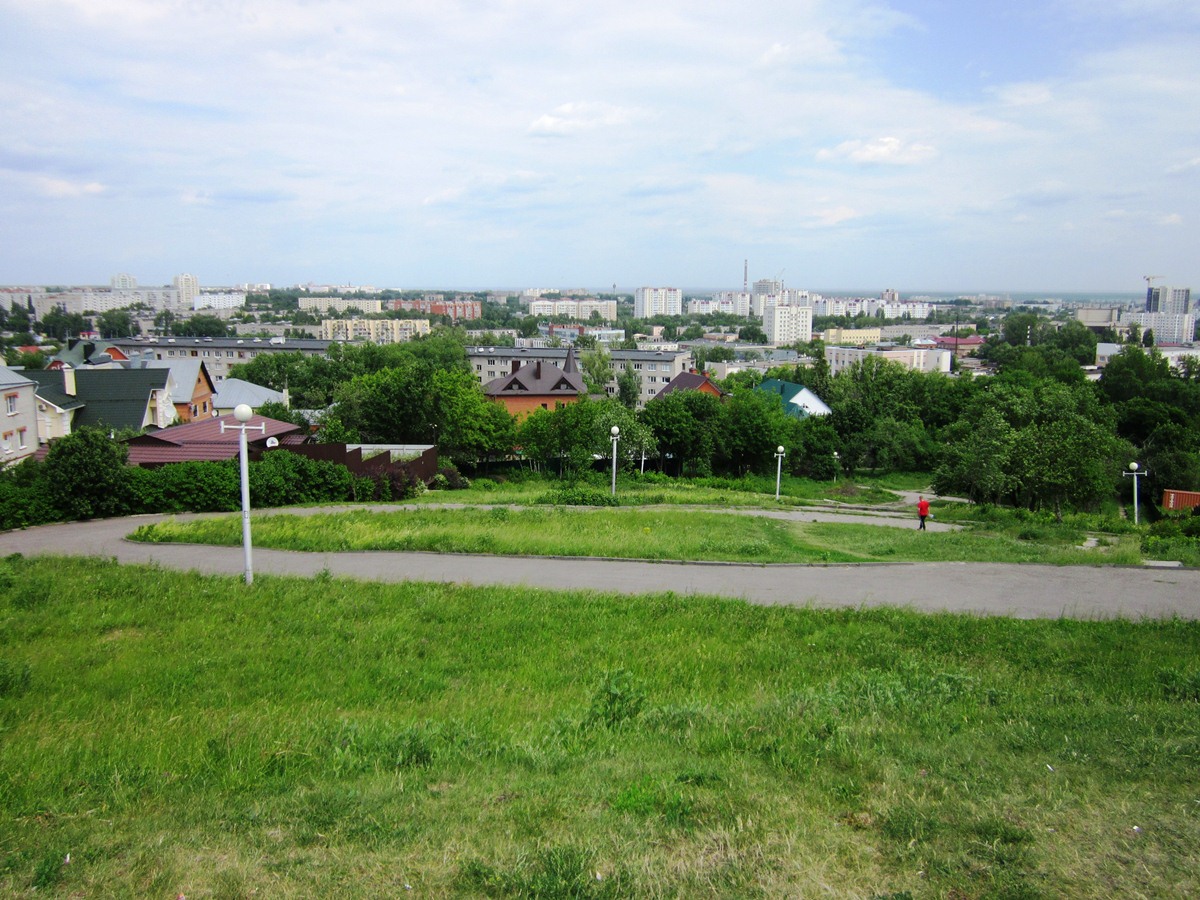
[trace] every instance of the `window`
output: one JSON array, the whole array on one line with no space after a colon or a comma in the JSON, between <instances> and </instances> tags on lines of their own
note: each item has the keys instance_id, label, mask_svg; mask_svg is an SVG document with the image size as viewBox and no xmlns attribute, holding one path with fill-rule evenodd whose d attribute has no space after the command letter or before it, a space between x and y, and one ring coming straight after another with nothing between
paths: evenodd
<instances>
[{"instance_id":1,"label":"window","mask_svg":"<svg viewBox=\"0 0 1200 900\"><path fill-rule=\"evenodd\" d=\"M23 427L17 430L18 444L19 449L26 449L26 435L27 429Z\"/></svg>"},{"instance_id":2,"label":"window","mask_svg":"<svg viewBox=\"0 0 1200 900\"><path fill-rule=\"evenodd\" d=\"M18 394L5 394L6 408L7 415L17 415L17 406Z\"/></svg>"}]
</instances>

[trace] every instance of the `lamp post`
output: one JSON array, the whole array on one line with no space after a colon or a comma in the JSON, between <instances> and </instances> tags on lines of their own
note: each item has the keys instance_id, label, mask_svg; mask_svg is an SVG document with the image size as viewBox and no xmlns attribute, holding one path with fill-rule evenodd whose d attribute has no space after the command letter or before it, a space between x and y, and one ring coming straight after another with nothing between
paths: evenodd
<instances>
[{"instance_id":1,"label":"lamp post","mask_svg":"<svg viewBox=\"0 0 1200 900\"><path fill-rule=\"evenodd\" d=\"M1133 496L1134 518L1135 527L1139 523L1138 498L1138 479L1146 474L1139 470L1139 464L1131 461L1128 465L1128 471L1121 474L1125 477L1133 477Z\"/></svg>"},{"instance_id":2,"label":"lamp post","mask_svg":"<svg viewBox=\"0 0 1200 900\"><path fill-rule=\"evenodd\" d=\"M777 446L775 454L777 461L777 470L776 489L775 498L777 502L780 498L781 477L782 461L785 455L785 448L782 446Z\"/></svg>"},{"instance_id":3,"label":"lamp post","mask_svg":"<svg viewBox=\"0 0 1200 900\"><path fill-rule=\"evenodd\" d=\"M834 462L834 482L837 483L837 477L840 457L839 452L835 450L832 454Z\"/></svg>"},{"instance_id":4,"label":"lamp post","mask_svg":"<svg viewBox=\"0 0 1200 900\"><path fill-rule=\"evenodd\" d=\"M615 425L611 427L612 450L612 481L611 494L615 497L617 465L617 446L621 429Z\"/></svg>"},{"instance_id":5,"label":"lamp post","mask_svg":"<svg viewBox=\"0 0 1200 900\"><path fill-rule=\"evenodd\" d=\"M240 477L242 512L245 582L248 586L253 582L252 565L249 482L248 467L247 429L256 429L265 434L265 423L253 426L247 424L254 413L248 404L240 404L235 407L233 414L240 425L229 425L225 422L220 423L222 433L229 429L239 430Z\"/></svg>"}]
</instances>

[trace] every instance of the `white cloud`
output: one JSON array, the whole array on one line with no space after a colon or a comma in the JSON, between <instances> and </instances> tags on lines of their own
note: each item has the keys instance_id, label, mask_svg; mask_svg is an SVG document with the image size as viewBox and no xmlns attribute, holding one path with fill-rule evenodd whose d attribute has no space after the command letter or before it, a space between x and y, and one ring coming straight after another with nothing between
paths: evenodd
<instances>
[{"instance_id":1,"label":"white cloud","mask_svg":"<svg viewBox=\"0 0 1200 900\"><path fill-rule=\"evenodd\" d=\"M69 181L65 179L46 177L42 176L35 179L39 189L45 196L56 198L73 198L98 195L104 193L106 189L104 185L97 182L89 182L83 183Z\"/></svg>"},{"instance_id":2,"label":"white cloud","mask_svg":"<svg viewBox=\"0 0 1200 900\"><path fill-rule=\"evenodd\" d=\"M823 149L817 152L817 159L821 161L840 159L848 159L854 162L869 164L914 165L931 160L938 153L932 145L914 142L908 142L892 136L886 136L867 140L857 140L845 141L831 149Z\"/></svg>"},{"instance_id":3,"label":"white cloud","mask_svg":"<svg viewBox=\"0 0 1200 900\"><path fill-rule=\"evenodd\" d=\"M1167 226L1174 226L1181 225L1185 222L1183 216L1177 213L1173 213L1165 216L1160 219L1160 224Z\"/></svg>"},{"instance_id":4,"label":"white cloud","mask_svg":"<svg viewBox=\"0 0 1200 900\"><path fill-rule=\"evenodd\" d=\"M540 116L529 125L529 134L544 136L562 136L602 128L623 126L629 124L634 118L634 111L603 103L593 102L574 102L559 105L551 113Z\"/></svg>"},{"instance_id":5,"label":"white cloud","mask_svg":"<svg viewBox=\"0 0 1200 900\"><path fill-rule=\"evenodd\" d=\"M1029 82L1009 84L994 89L993 94L1001 105L1014 107L1033 106L1049 103L1054 99L1050 88L1047 84Z\"/></svg>"}]
</instances>

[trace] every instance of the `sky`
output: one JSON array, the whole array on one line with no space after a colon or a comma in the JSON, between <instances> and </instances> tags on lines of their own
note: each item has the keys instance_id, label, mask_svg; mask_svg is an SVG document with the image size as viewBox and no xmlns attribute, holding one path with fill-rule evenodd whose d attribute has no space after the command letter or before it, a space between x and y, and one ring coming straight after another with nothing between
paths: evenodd
<instances>
[{"instance_id":1,"label":"sky","mask_svg":"<svg viewBox=\"0 0 1200 900\"><path fill-rule=\"evenodd\" d=\"M1144 291L1143 276L1200 291L1200 4L1192 0L606 0L0 0L0 284L103 284L120 271L157 286L186 271L212 286L246 282L346 284L404 288L740 288L747 259L750 279L781 278L788 287L822 290L1129 292Z\"/></svg>"}]
</instances>

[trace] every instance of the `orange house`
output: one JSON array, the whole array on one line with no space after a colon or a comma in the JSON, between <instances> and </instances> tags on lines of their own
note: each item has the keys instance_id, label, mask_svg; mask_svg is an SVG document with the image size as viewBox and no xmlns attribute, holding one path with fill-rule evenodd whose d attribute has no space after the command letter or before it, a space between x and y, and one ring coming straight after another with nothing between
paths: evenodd
<instances>
[{"instance_id":1,"label":"orange house","mask_svg":"<svg viewBox=\"0 0 1200 900\"><path fill-rule=\"evenodd\" d=\"M573 348L569 348L562 368L540 360L522 367L519 361L513 361L513 371L509 374L493 380L484 386L484 392L490 398L503 404L510 414L522 419L538 409L552 410L567 404L578 402L580 397L587 394L587 388L579 372Z\"/></svg>"}]
</instances>

